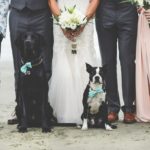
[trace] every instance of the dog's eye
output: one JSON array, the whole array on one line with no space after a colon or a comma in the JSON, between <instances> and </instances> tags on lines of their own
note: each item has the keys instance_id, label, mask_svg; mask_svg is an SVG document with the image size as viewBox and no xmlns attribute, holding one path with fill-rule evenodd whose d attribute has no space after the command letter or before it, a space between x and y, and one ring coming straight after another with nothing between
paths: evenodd
<instances>
[{"instance_id":1,"label":"dog's eye","mask_svg":"<svg viewBox=\"0 0 150 150\"><path fill-rule=\"evenodd\" d=\"M93 75L97 72L94 70L90 73Z\"/></svg>"}]
</instances>

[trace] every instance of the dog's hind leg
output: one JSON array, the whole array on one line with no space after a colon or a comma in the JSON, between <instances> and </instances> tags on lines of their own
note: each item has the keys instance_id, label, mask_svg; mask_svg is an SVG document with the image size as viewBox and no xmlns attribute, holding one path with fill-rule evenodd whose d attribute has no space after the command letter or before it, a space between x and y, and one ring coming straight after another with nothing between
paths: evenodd
<instances>
[{"instance_id":1,"label":"dog's hind leg","mask_svg":"<svg viewBox=\"0 0 150 150\"><path fill-rule=\"evenodd\" d=\"M48 118L46 116L45 109L44 111L45 107L43 103L42 110L42 121L41 119L42 123L42 132L47 133L47 132L51 132L51 128L49 124L48 126L48 119L47 121Z\"/></svg>"},{"instance_id":2,"label":"dog's hind leg","mask_svg":"<svg viewBox=\"0 0 150 150\"><path fill-rule=\"evenodd\" d=\"M18 127L19 132L25 133L26 131L27 133L27 119L26 106L24 99L25 100L23 97L25 97L21 94L22 95L21 98L21 106L22 110L21 114L20 125Z\"/></svg>"},{"instance_id":3,"label":"dog's hind leg","mask_svg":"<svg viewBox=\"0 0 150 150\"><path fill-rule=\"evenodd\" d=\"M51 132L51 127L52 126L48 125L48 121L47 114L46 114L48 110L47 111L47 106L48 96L46 94L46 90L44 90L42 98L43 102L42 103L42 108L41 106L42 112L41 110L42 114L41 122L42 126L42 132L47 133L47 132Z\"/></svg>"},{"instance_id":4,"label":"dog's hind leg","mask_svg":"<svg viewBox=\"0 0 150 150\"><path fill-rule=\"evenodd\" d=\"M108 111L107 104L104 102L102 102L102 104L100 108L99 109L99 114L102 119L101 127L106 129L107 130L111 131L112 130L114 129L112 128L110 123L108 121Z\"/></svg>"}]
</instances>

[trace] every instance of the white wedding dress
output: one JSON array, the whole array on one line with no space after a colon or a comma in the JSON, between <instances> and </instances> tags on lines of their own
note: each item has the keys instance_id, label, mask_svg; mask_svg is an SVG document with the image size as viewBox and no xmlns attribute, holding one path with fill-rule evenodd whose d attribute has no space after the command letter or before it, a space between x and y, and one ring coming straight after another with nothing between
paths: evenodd
<instances>
[{"instance_id":1,"label":"white wedding dress","mask_svg":"<svg viewBox=\"0 0 150 150\"><path fill-rule=\"evenodd\" d=\"M83 93L89 80L88 72L87 74L86 70L86 66L85 64L86 62L92 65L97 65L97 61L96 52L94 48L94 42L93 38L94 28L92 21L86 25L86 26L84 30L81 34L77 39L77 54L72 54L71 51L71 44L72 42L65 37L62 32L59 26L55 24L54 25L54 43L52 69L52 75L51 79L49 83L49 101L52 107L53 107L54 115L57 119L59 124L60 123L74 123L78 124L82 123L81 120L81 115L83 111L83 105L82 103ZM58 4L62 11L63 10L65 5L65 7L71 7L75 5L77 6L75 7L81 11L81 12L85 13L88 5L89 4L89 0L57 0Z\"/></svg>"}]
</instances>

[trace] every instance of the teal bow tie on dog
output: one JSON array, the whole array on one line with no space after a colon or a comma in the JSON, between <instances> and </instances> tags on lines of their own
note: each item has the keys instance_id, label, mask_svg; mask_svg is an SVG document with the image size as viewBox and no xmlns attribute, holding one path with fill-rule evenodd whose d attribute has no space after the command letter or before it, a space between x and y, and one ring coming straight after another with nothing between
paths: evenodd
<instances>
[{"instance_id":1,"label":"teal bow tie on dog","mask_svg":"<svg viewBox=\"0 0 150 150\"><path fill-rule=\"evenodd\" d=\"M94 90L90 89L88 97L90 98L94 97L99 93L103 93L104 92L102 88L96 88L96 90Z\"/></svg>"},{"instance_id":2,"label":"teal bow tie on dog","mask_svg":"<svg viewBox=\"0 0 150 150\"><path fill-rule=\"evenodd\" d=\"M32 66L31 62L28 62L26 63L22 66L20 70L22 70L20 71L26 75L27 73L28 75L28 69L31 68L32 68Z\"/></svg>"}]
</instances>

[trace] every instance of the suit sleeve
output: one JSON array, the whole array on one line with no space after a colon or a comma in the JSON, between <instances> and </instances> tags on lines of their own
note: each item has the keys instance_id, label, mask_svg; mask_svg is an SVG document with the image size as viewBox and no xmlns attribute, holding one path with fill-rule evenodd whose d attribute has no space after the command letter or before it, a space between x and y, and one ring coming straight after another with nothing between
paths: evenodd
<instances>
[{"instance_id":1,"label":"suit sleeve","mask_svg":"<svg viewBox=\"0 0 150 150\"><path fill-rule=\"evenodd\" d=\"M9 0L0 0L0 32L5 38L6 33L7 23L7 16L9 8Z\"/></svg>"}]
</instances>

